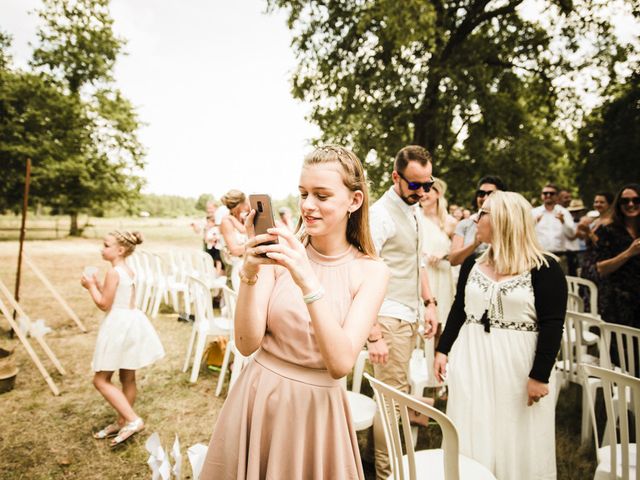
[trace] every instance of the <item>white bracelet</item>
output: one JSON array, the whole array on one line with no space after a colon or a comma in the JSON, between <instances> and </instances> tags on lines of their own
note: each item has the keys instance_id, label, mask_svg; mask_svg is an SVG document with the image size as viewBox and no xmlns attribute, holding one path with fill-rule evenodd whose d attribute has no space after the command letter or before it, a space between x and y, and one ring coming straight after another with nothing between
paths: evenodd
<instances>
[{"instance_id":1,"label":"white bracelet","mask_svg":"<svg viewBox=\"0 0 640 480\"><path fill-rule=\"evenodd\" d=\"M303 296L303 300L305 304L309 304L314 302L318 300L324 296L325 292L324 288L321 285L318 289L308 294Z\"/></svg>"}]
</instances>

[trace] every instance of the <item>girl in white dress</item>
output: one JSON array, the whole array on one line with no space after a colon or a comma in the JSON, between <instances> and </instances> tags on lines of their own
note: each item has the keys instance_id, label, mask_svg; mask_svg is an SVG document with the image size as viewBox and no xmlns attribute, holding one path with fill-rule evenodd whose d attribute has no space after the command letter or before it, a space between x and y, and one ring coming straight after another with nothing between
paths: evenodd
<instances>
[{"instance_id":1,"label":"girl in white dress","mask_svg":"<svg viewBox=\"0 0 640 480\"><path fill-rule=\"evenodd\" d=\"M469 257L462 266L455 300L437 349L434 367L437 376L441 379L448 373L449 399L446 411L458 428L461 453L482 463L500 479L556 479L555 444L555 412L554 391L554 378L550 376L560 345L567 300L567 284L556 258L543 252L536 236L529 203L519 194L512 192L494 192L480 209L477 221L477 236L490 246L480 258Z\"/></svg>"},{"instance_id":2,"label":"girl in white dress","mask_svg":"<svg viewBox=\"0 0 640 480\"><path fill-rule=\"evenodd\" d=\"M93 383L96 388L116 411L118 415L117 421L94 433L94 438L99 439L115 436L111 443L112 447L122 443L134 434L144 429L144 421L134 412L133 407L137 392L135 377L135 370L150 365L164 356L164 350L155 329L143 312L135 308L135 285L134 272L125 264L125 258L133 252L136 245L142 243L142 235L138 232L127 232L113 231L105 237L101 253L104 260L111 262L112 268L107 271L103 285L94 276L82 276L81 285L87 289L96 305L107 314L101 324L98 334L92 364L92 368L95 373ZM118 369L122 391L111 382L112 375Z\"/></svg>"}]
</instances>

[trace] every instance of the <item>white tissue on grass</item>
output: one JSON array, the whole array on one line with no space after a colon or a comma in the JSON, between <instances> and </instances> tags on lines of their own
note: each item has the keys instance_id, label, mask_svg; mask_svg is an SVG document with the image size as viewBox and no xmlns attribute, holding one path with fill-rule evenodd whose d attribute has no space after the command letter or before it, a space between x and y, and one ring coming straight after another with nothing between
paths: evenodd
<instances>
[{"instance_id":1,"label":"white tissue on grass","mask_svg":"<svg viewBox=\"0 0 640 480\"><path fill-rule=\"evenodd\" d=\"M164 450L161 445L160 438L157 432L154 432L146 441L145 446L150 455L150 456L147 462L152 470L152 480L170 480L170 465L169 460Z\"/></svg>"},{"instance_id":2,"label":"white tissue on grass","mask_svg":"<svg viewBox=\"0 0 640 480\"><path fill-rule=\"evenodd\" d=\"M207 446L203 444L195 444L188 449L187 454L192 468L193 476L193 480L198 480L203 466L207 451Z\"/></svg>"}]
</instances>

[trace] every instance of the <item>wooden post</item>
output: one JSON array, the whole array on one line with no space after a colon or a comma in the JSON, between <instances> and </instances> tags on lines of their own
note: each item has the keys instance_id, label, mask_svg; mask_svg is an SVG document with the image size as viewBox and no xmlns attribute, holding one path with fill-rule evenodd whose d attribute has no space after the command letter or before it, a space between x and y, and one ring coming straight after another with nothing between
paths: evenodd
<instances>
[{"instance_id":1,"label":"wooden post","mask_svg":"<svg viewBox=\"0 0 640 480\"><path fill-rule=\"evenodd\" d=\"M22 334L18 326L13 319L11 313L0 299L0 312L5 316L11 327L16 333L21 342L27 351L32 360L44 378L49 387L55 396L60 394L59 390L51 377L42 364L36 353L31 346L26 336Z\"/></svg>"},{"instance_id":2,"label":"wooden post","mask_svg":"<svg viewBox=\"0 0 640 480\"><path fill-rule=\"evenodd\" d=\"M35 265L29 257L25 253L24 260L27 265L41 281L50 292L70 318L74 321L84 334L88 331L78 316L62 297L40 269Z\"/></svg>"},{"instance_id":3,"label":"wooden post","mask_svg":"<svg viewBox=\"0 0 640 480\"><path fill-rule=\"evenodd\" d=\"M21 271L23 251L23 246L25 238L26 222L30 182L31 168L31 159L27 157L26 170L25 183L23 199L23 203L21 224L19 246L19 253L14 293L14 297L18 303L19 301L19 294L21 278ZM15 318L15 310L13 318Z\"/></svg>"}]
</instances>

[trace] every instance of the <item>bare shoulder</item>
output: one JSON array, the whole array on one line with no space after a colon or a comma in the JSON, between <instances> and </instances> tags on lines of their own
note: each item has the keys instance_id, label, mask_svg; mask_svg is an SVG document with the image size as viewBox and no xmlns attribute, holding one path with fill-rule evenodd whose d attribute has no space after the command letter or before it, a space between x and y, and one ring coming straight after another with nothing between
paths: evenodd
<instances>
[{"instance_id":1,"label":"bare shoulder","mask_svg":"<svg viewBox=\"0 0 640 480\"><path fill-rule=\"evenodd\" d=\"M119 281L119 275L116 269L112 267L107 270L107 271L105 275L105 283L118 283Z\"/></svg>"},{"instance_id":2,"label":"bare shoulder","mask_svg":"<svg viewBox=\"0 0 640 480\"><path fill-rule=\"evenodd\" d=\"M357 262L358 267L364 276L368 277L379 276L385 278L389 276L389 269L382 259L374 258L367 256L362 256Z\"/></svg>"}]
</instances>

